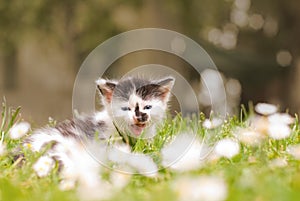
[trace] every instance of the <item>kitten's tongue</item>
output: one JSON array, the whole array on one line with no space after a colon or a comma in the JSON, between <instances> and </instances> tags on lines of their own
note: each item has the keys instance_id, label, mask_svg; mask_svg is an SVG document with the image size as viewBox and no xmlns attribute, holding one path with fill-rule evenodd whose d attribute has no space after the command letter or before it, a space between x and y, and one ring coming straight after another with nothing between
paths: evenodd
<instances>
[{"instance_id":1,"label":"kitten's tongue","mask_svg":"<svg viewBox=\"0 0 300 201\"><path fill-rule=\"evenodd\" d=\"M145 127L145 125L132 125L132 130L135 135L138 136L140 135Z\"/></svg>"}]
</instances>

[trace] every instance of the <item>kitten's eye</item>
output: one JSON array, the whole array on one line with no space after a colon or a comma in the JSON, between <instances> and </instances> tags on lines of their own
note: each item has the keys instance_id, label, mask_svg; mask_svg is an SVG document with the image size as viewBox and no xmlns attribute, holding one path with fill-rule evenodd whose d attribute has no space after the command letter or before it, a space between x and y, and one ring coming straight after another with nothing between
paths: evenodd
<instances>
[{"instance_id":1,"label":"kitten's eye","mask_svg":"<svg viewBox=\"0 0 300 201\"><path fill-rule=\"evenodd\" d=\"M130 111L132 109L129 107L121 107L121 110L126 111Z\"/></svg>"},{"instance_id":2,"label":"kitten's eye","mask_svg":"<svg viewBox=\"0 0 300 201\"><path fill-rule=\"evenodd\" d=\"M152 106L150 105L146 105L144 108L144 110L148 110L152 108Z\"/></svg>"}]
</instances>

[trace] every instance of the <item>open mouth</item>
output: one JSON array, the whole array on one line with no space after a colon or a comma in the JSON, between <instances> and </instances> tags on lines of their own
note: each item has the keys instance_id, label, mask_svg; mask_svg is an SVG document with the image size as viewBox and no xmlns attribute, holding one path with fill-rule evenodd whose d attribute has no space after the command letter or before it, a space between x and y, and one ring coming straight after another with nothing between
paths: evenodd
<instances>
[{"instance_id":1,"label":"open mouth","mask_svg":"<svg viewBox=\"0 0 300 201\"><path fill-rule=\"evenodd\" d=\"M133 124L132 126L131 124L131 129L134 135L135 134L137 136L141 135L142 132L146 126L146 124Z\"/></svg>"}]
</instances>

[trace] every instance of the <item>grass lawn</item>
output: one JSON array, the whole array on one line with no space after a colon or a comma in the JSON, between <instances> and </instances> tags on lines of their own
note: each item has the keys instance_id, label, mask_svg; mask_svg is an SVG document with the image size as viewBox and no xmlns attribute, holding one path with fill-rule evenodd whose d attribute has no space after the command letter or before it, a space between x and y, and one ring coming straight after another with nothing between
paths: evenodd
<instances>
[{"instance_id":1,"label":"grass lawn","mask_svg":"<svg viewBox=\"0 0 300 201\"><path fill-rule=\"evenodd\" d=\"M278 122L270 120L270 115L262 115L254 114L254 108L247 112L243 109L240 116L228 118L219 125L213 125L213 119L206 120L202 114L199 118L182 119L179 115L173 119L167 119L157 135L151 143L140 139L133 148L133 152L148 154L157 165L159 172L154 176L150 177L137 174L127 176L125 184L120 187L113 187L124 181L124 177L117 177L116 182L111 180L112 170L103 168L101 177L103 181L111 184L109 188L113 193L102 199L107 200L137 201L146 200L164 201L169 200L253 200L258 201L281 200L300 200L300 162L296 159L300 158L298 117L293 117L293 122L287 122L288 126L283 127L277 126L284 123L284 118ZM61 190L61 180L57 163L46 177L39 177L33 167L41 154L39 153L25 152L25 162L13 160L11 152L20 144L22 138L14 139L10 138L10 129L16 122L20 122L19 109L8 108L4 102L2 110L0 161L0 201L26 200L30 201L53 200L65 201L69 200L92 199L80 196L77 187ZM199 139L203 140L212 152L199 163L187 165L193 161L187 158L186 163L182 165L190 170L183 171L178 168L163 168L163 158L161 150L176 136L182 133L192 133L196 134ZM223 139L229 139L236 144L225 143L217 145ZM100 188L97 193L106 193L107 188ZM216 147L224 151L224 153L219 153Z\"/></svg>"}]
</instances>

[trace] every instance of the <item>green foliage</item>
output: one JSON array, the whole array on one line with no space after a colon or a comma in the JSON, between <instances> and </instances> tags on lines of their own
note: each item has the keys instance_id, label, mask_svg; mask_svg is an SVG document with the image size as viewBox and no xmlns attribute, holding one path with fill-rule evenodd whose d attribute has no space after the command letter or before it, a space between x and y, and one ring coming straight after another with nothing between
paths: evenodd
<instances>
[{"instance_id":1,"label":"green foliage","mask_svg":"<svg viewBox=\"0 0 300 201\"><path fill-rule=\"evenodd\" d=\"M183 173L177 173L167 169L160 170L158 178L149 178L139 175L134 175L127 186L120 192L116 193L110 200L163 200L176 200L177 196L171 187L175 179L188 175L211 175L222 176L225 180L228 186L228 196L227 200L298 200L300 196L300 177L299 168L300 163L285 152L288 145L298 144L300 142L299 135L298 117L292 128L292 134L289 138L282 140L267 139L261 144L255 147L247 145L241 145L241 150L239 154L230 159L222 158L215 161L208 161L200 168L194 171ZM38 178L34 172L32 166L40 155L27 152L25 152L26 161L20 166L21 161L14 160L10 153L19 146L19 140L13 140L9 139L8 134L11 127L19 118L19 107L15 110L8 108L4 101L2 109L1 139L7 146L7 154L0 156L0 200L6 201L23 200L37 201L44 200L58 200L62 201L73 200L79 200L75 190L67 191L63 191L59 190L59 185L60 179L57 173L57 167L52 171L50 175L44 178ZM157 136L150 142L142 139L138 140L133 150L136 152L150 153L156 153L179 132L197 132L200 138L207 137L206 141L212 143L220 139L227 137L233 137L234 130L238 127L247 127L247 125L237 117L233 117L229 119L221 126L217 128L208 130L202 126L203 118L184 119L179 115L172 120L167 119L162 126ZM286 160L288 164L282 167L272 165L274 159L282 158ZM159 154L151 155L157 163L160 159Z\"/></svg>"}]
</instances>

